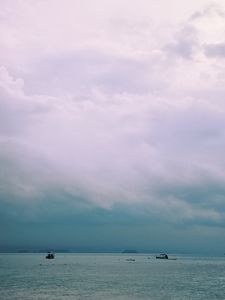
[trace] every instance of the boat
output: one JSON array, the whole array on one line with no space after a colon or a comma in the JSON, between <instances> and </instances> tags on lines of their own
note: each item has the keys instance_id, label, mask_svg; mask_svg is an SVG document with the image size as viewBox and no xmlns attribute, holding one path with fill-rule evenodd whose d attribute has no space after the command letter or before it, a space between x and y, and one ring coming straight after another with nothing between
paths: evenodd
<instances>
[{"instance_id":1,"label":"boat","mask_svg":"<svg viewBox=\"0 0 225 300\"><path fill-rule=\"evenodd\" d=\"M127 259L126 260L126 261L133 262L136 260L133 258L129 258Z\"/></svg>"},{"instance_id":2,"label":"boat","mask_svg":"<svg viewBox=\"0 0 225 300\"><path fill-rule=\"evenodd\" d=\"M54 253L52 252L48 252L45 258L48 259L54 259L55 257Z\"/></svg>"},{"instance_id":3,"label":"boat","mask_svg":"<svg viewBox=\"0 0 225 300\"><path fill-rule=\"evenodd\" d=\"M162 259L173 260L177 260L177 258L169 258L167 254L163 253L162 253L158 255L157 254L156 259Z\"/></svg>"},{"instance_id":4,"label":"boat","mask_svg":"<svg viewBox=\"0 0 225 300\"><path fill-rule=\"evenodd\" d=\"M168 255L164 253L162 253L158 255L157 254L156 259L168 259Z\"/></svg>"}]
</instances>

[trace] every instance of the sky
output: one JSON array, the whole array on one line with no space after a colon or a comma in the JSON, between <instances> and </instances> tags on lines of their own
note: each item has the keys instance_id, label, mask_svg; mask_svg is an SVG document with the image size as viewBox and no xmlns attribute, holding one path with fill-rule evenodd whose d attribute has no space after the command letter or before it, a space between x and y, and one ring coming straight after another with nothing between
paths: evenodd
<instances>
[{"instance_id":1,"label":"sky","mask_svg":"<svg viewBox=\"0 0 225 300\"><path fill-rule=\"evenodd\" d=\"M0 0L0 251L51 249L71 249L75 251L120 251L124 249L136 249L140 251L221 254L225 252L225 7L224 0L157 1L149 0L16 0L12 1Z\"/></svg>"}]
</instances>

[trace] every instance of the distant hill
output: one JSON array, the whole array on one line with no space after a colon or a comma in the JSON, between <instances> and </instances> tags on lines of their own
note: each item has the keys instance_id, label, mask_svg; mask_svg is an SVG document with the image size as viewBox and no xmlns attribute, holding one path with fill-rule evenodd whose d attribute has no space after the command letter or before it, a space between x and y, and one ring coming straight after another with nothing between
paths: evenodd
<instances>
[{"instance_id":1,"label":"distant hill","mask_svg":"<svg viewBox=\"0 0 225 300\"><path fill-rule=\"evenodd\" d=\"M122 253L127 254L135 254L136 253L137 255L138 251L136 250L130 249L126 249L122 251Z\"/></svg>"},{"instance_id":2,"label":"distant hill","mask_svg":"<svg viewBox=\"0 0 225 300\"><path fill-rule=\"evenodd\" d=\"M55 253L69 253L72 251L65 249L48 249L46 250L40 250L37 252L42 253L46 253L50 251L54 252Z\"/></svg>"},{"instance_id":3,"label":"distant hill","mask_svg":"<svg viewBox=\"0 0 225 300\"><path fill-rule=\"evenodd\" d=\"M20 250L16 252L19 253L46 253L50 251L54 252L55 253L68 253L72 252L70 250L60 249L44 249L40 250Z\"/></svg>"}]
</instances>

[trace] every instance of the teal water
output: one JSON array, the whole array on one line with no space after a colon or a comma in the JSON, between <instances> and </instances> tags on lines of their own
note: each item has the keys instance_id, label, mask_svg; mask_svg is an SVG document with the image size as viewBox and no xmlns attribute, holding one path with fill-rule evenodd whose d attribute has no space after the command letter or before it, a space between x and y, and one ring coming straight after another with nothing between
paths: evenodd
<instances>
[{"instance_id":1,"label":"teal water","mask_svg":"<svg viewBox=\"0 0 225 300\"><path fill-rule=\"evenodd\" d=\"M206 300L221 299L225 299L225 257L218 258L178 256L176 261L156 260L153 255L134 255L104 254L57 254L55 260L46 260L44 254L0 254L0 299L5 300L21 299L28 300L36 299L45 300L69 299L77 300L90 299L97 300L118 299L123 300L146 299L163 299L167 300L172 299L191 299L195 300L202 299ZM126 261L130 258L135 258L135 261Z\"/></svg>"}]
</instances>

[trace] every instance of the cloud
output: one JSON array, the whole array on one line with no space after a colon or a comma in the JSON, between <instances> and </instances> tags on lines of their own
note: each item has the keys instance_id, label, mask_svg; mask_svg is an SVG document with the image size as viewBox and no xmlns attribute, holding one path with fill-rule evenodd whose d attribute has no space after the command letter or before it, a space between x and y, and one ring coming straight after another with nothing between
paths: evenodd
<instances>
[{"instance_id":1,"label":"cloud","mask_svg":"<svg viewBox=\"0 0 225 300\"><path fill-rule=\"evenodd\" d=\"M205 51L206 55L213 57L219 57L223 58L225 55L225 43L220 43L216 44L210 44L205 46Z\"/></svg>"},{"instance_id":2,"label":"cloud","mask_svg":"<svg viewBox=\"0 0 225 300\"><path fill-rule=\"evenodd\" d=\"M135 211L153 220L159 220L153 224L162 222L224 227L224 184L225 178L224 143L225 127L223 39L221 25L224 21L223 9L214 5L200 11L198 7L186 8L198 12L184 21L170 15L170 23L163 13L159 21L143 9L140 15L135 12L134 6L129 7L125 18L121 10L127 2L110 3L112 11L103 5L105 13L93 12L84 4L67 1L61 15L69 14L63 26L58 19L61 6L58 1L52 12L49 8L52 2L36 1L34 7L27 2L16 1L15 8L4 2L1 18L3 37L0 42L4 50L0 56L1 65L0 72L0 198L9 219L13 218L9 210L13 207L23 219L34 219L44 213L44 202L49 208L54 202L56 209L53 213L60 217L60 207L65 207L63 215L67 213L103 209L106 215L117 211L118 206L125 213ZM24 215L19 208L19 204L24 208ZM36 14L41 17L38 23Z\"/></svg>"},{"instance_id":3,"label":"cloud","mask_svg":"<svg viewBox=\"0 0 225 300\"><path fill-rule=\"evenodd\" d=\"M191 215L200 217L206 215L214 220L221 219L216 211L208 212L207 203L200 213L195 213L193 207L199 202L188 204L190 200L186 195L182 196L182 190L201 189L207 181L212 181L224 183L223 160L223 153L222 149L224 132L224 123L223 112L216 110L217 106L212 110L205 102L205 107L195 104L195 99L184 102L178 100L168 104L168 99L158 98L150 94L146 95L120 94L110 95L95 89L87 100L57 97L49 107L49 98L25 96L20 90L21 99L17 108L16 105L19 98L17 94L10 98L11 106L16 108L17 118L12 121L16 129L11 136L4 136L1 143L7 149L4 153L3 161L16 162L9 173L17 172L18 176L13 175L13 181L8 174L4 186L22 198L37 198L46 191L46 185L53 189L60 185L62 190L76 196L80 195L89 201L106 208L112 207L115 203L142 203L151 207L156 207L159 212L168 209L172 211L176 205L184 207L180 214L185 218ZM38 110L40 98L48 109ZM8 116L16 114L14 110L8 110ZM180 196L176 196L176 187L180 187ZM159 194L163 189L167 189L167 195ZM175 203L168 200L170 196L176 198ZM27 122L21 126L20 117ZM7 160L7 153L14 153ZM217 156L213 157L216 148Z\"/></svg>"},{"instance_id":4,"label":"cloud","mask_svg":"<svg viewBox=\"0 0 225 300\"><path fill-rule=\"evenodd\" d=\"M184 58L188 59L192 58L196 48L198 47L198 42L197 33L196 29L192 26L191 25L187 26L187 25L180 30L175 38L175 41L167 45L166 44L165 50L166 50L171 54L175 56L175 57L180 56Z\"/></svg>"}]
</instances>

